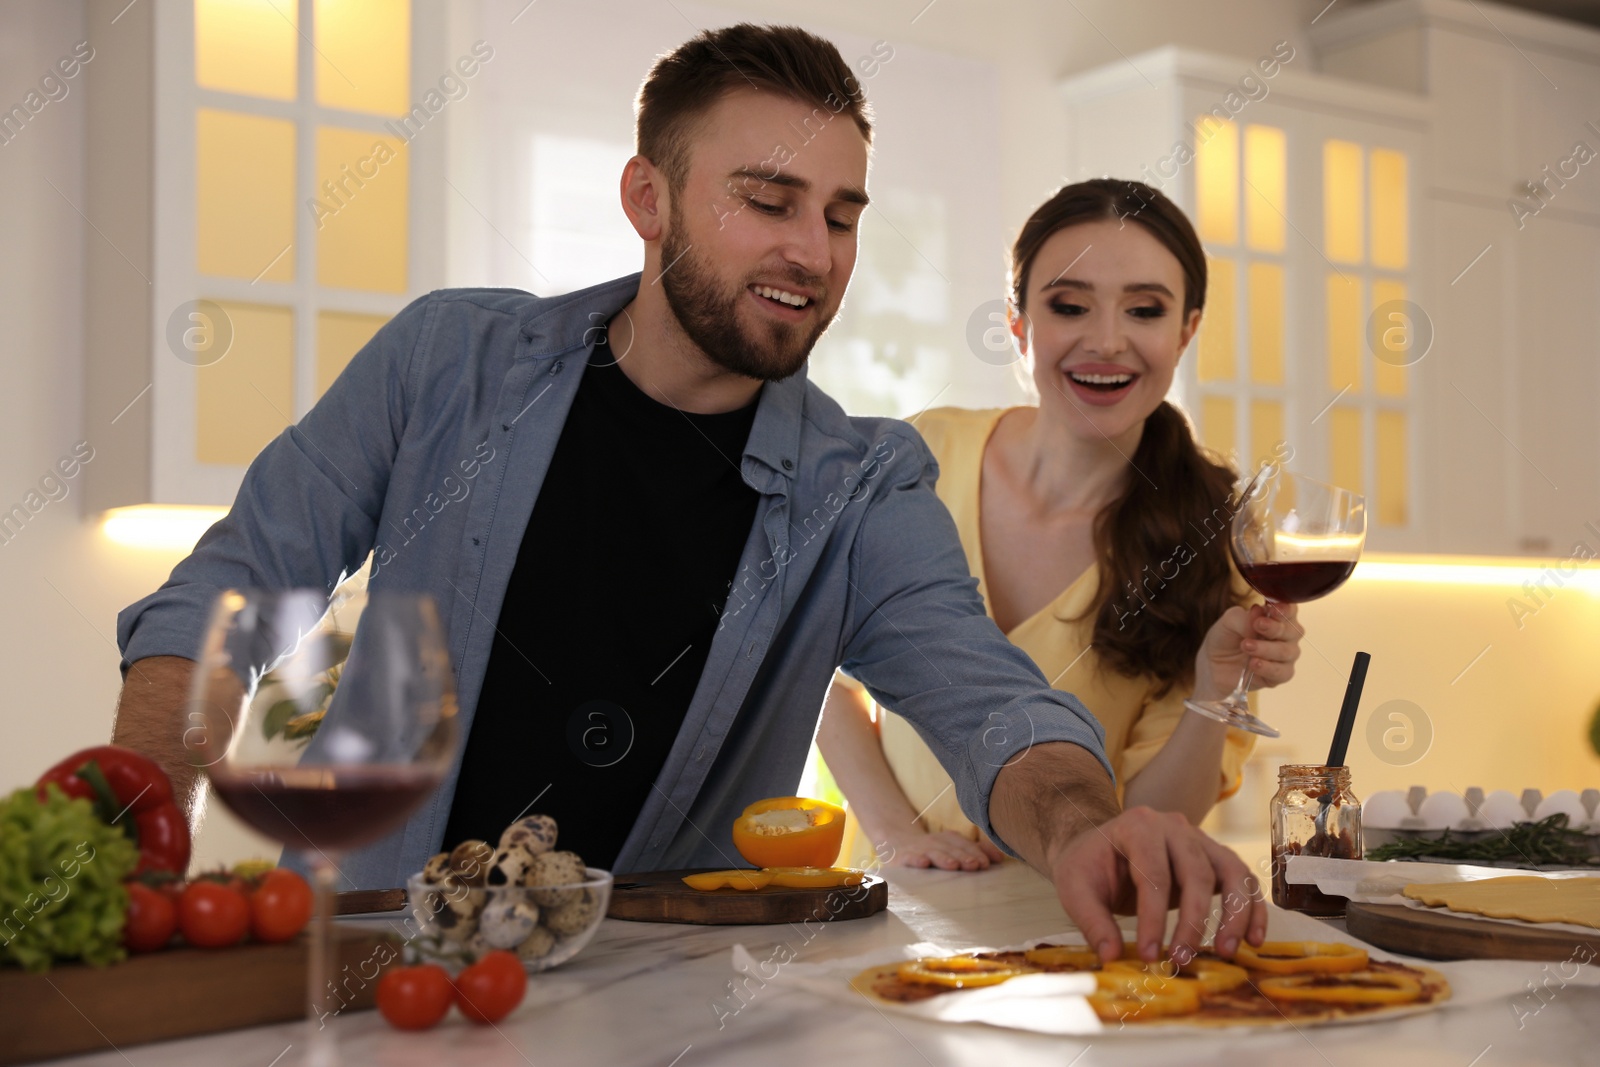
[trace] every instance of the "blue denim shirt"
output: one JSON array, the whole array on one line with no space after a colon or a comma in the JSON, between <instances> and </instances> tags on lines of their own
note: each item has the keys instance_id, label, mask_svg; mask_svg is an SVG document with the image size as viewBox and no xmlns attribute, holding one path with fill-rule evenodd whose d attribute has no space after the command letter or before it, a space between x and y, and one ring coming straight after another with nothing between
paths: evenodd
<instances>
[{"instance_id":1,"label":"blue denim shirt","mask_svg":"<svg viewBox=\"0 0 1600 1067\"><path fill-rule=\"evenodd\" d=\"M849 417L802 373L764 386L741 464L743 480L762 496L708 660L674 745L615 863L619 871L739 865L730 827L747 803L795 790L832 674L840 665L914 726L951 774L963 812L1005 848L988 821L989 794L1002 763L1034 742L1075 742L1106 762L1100 725L1076 698L1051 688L1036 667L988 619L950 517L934 493L937 465L916 432L900 420ZM378 331L308 414L267 446L250 465L230 513L209 530L160 590L123 610L117 622L123 665L158 654L196 658L214 599L225 588L332 587L374 552L371 587L431 592L441 606L456 675L463 736L471 727L505 593L525 529L599 328L638 291L637 275L551 299L505 289L444 290L419 298ZM460 754L442 786L403 829L341 862L348 887L398 887L440 848L460 763ZM639 552L649 552L649 530L640 529Z\"/></svg>"}]
</instances>

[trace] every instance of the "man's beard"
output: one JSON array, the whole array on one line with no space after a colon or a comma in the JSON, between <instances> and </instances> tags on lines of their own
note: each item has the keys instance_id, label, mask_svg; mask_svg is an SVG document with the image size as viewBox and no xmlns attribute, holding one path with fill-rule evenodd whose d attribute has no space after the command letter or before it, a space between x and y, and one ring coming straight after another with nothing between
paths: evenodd
<instances>
[{"instance_id":1,"label":"man's beard","mask_svg":"<svg viewBox=\"0 0 1600 1067\"><path fill-rule=\"evenodd\" d=\"M755 334L742 328L739 316L740 304L748 289L745 283L724 292L715 273L686 240L682 220L674 203L669 228L662 241L662 258L668 265L660 280L669 306L688 338L717 365L736 374L764 381L778 381L789 377L800 370L817 340L831 322L831 317L819 317L812 327L769 320ZM791 284L818 292L821 286L799 271L791 271Z\"/></svg>"}]
</instances>

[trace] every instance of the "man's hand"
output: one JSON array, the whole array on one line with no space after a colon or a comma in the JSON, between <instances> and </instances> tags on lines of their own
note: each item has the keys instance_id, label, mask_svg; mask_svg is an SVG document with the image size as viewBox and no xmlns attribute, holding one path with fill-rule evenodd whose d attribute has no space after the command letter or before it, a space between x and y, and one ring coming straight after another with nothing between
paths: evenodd
<instances>
[{"instance_id":1,"label":"man's hand","mask_svg":"<svg viewBox=\"0 0 1600 1067\"><path fill-rule=\"evenodd\" d=\"M1237 855L1192 826L1184 816L1138 806L1079 833L1050 858L1048 872L1065 910L1103 960L1110 961L1122 953L1122 938L1112 913L1137 915L1137 942L1140 958L1152 962L1160 957L1168 909L1180 909L1170 948L1172 958L1181 964L1193 957L1205 935L1213 894L1221 893L1222 901L1214 943L1217 953L1231 959L1242 937L1257 946L1265 939L1266 910L1257 881Z\"/></svg>"},{"instance_id":2,"label":"man's hand","mask_svg":"<svg viewBox=\"0 0 1600 1067\"><path fill-rule=\"evenodd\" d=\"M1174 957L1186 962L1202 941L1213 894L1223 894L1221 921L1214 942L1219 954L1231 958L1242 936L1257 945L1265 938L1266 911L1258 883L1238 857L1193 827L1183 815L1138 807L1120 813L1110 780L1099 760L1084 748L1065 742L1047 742L1030 747L1009 760L997 776L990 797L990 820L1000 840L1051 880L1068 915L1107 962L1122 953L1122 941L1113 913L1138 915L1137 940L1140 956L1150 962L1159 957L1169 908L1180 908L1171 948Z\"/></svg>"}]
</instances>

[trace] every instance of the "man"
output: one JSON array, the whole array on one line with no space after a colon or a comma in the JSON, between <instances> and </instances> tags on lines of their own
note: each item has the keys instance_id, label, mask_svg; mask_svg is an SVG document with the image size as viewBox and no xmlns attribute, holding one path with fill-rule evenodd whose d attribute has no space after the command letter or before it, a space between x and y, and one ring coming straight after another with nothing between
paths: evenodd
<instances>
[{"instance_id":1,"label":"man","mask_svg":"<svg viewBox=\"0 0 1600 1067\"><path fill-rule=\"evenodd\" d=\"M211 599L225 586L328 586L374 551L373 585L429 591L444 605L467 745L442 789L402 832L347 859L342 874L353 886L396 886L432 853L468 837L489 837L529 808L556 816L564 843L594 864L628 870L734 864L730 824L749 801L794 788L832 671L840 664L919 728L950 771L965 811L999 843L1054 880L1066 910L1108 957L1122 947L1110 910L1138 908L1141 950L1154 959L1170 901L1181 900L1178 952L1197 945L1214 890L1230 894L1219 949L1264 936L1265 913L1241 861L1178 818L1139 809L1119 815L1097 723L1074 698L1054 690L985 616L950 519L931 489L937 471L921 440L903 422L848 417L804 377L806 356L839 307L855 261L872 131L860 89L832 45L798 29L743 26L703 34L658 61L638 96L638 152L621 175L622 206L645 244L644 273L552 300L508 290L446 290L417 300L380 331L303 421L264 449L247 474L235 505L160 590L119 617L126 678L115 737L162 759L187 795L193 789L181 745L182 698ZM459 505L420 510L464 477L471 489Z\"/></svg>"}]
</instances>

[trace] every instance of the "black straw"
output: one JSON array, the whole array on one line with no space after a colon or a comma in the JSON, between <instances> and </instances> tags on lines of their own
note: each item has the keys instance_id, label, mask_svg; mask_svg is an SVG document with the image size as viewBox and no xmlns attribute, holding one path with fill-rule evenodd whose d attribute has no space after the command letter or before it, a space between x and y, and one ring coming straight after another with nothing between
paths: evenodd
<instances>
[{"instance_id":1,"label":"black straw","mask_svg":"<svg viewBox=\"0 0 1600 1067\"><path fill-rule=\"evenodd\" d=\"M1371 657L1368 653L1357 651L1355 657L1327 762L1327 766L1343 766L1366 676Z\"/></svg>"}]
</instances>

